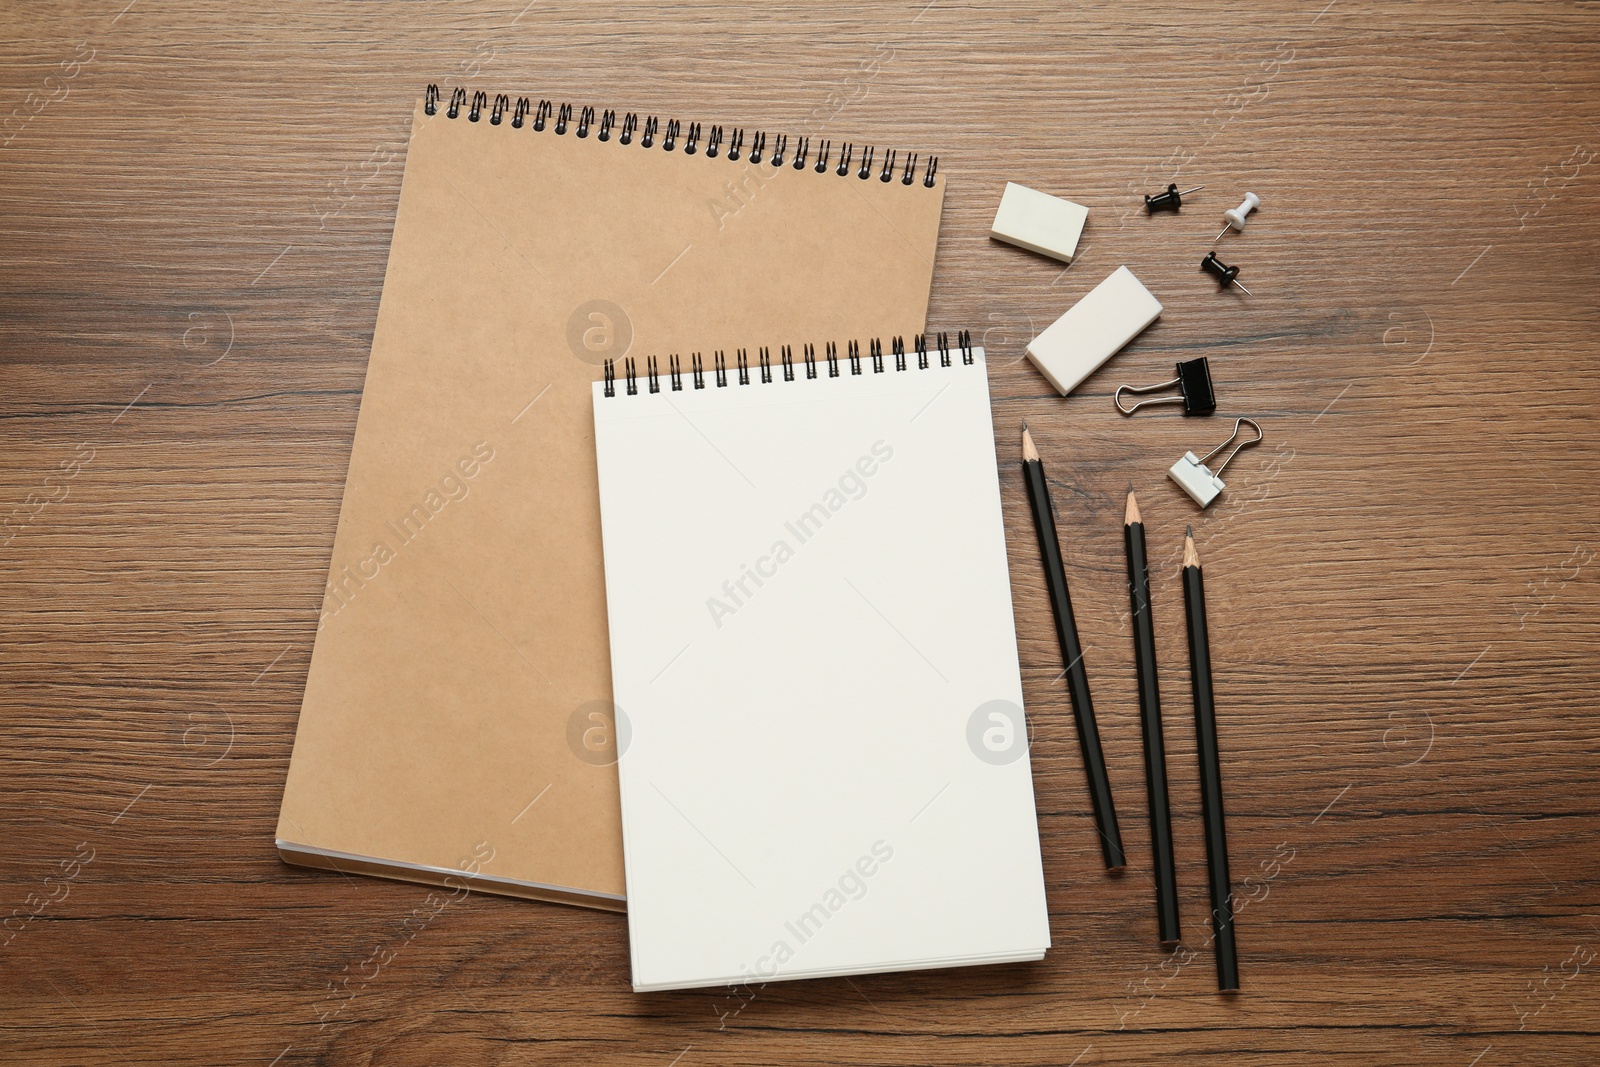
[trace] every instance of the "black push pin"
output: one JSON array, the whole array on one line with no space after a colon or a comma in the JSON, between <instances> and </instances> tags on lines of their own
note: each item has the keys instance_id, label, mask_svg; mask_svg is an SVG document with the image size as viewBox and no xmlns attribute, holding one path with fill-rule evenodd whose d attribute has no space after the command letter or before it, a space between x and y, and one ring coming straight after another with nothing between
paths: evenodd
<instances>
[{"instance_id":1,"label":"black push pin","mask_svg":"<svg viewBox=\"0 0 1600 1067\"><path fill-rule=\"evenodd\" d=\"M1159 210L1171 210L1176 211L1181 208L1182 198L1202 190L1205 186L1198 186L1179 192L1176 183L1170 183L1165 192L1153 196L1148 194L1144 196L1145 205L1148 213L1152 214Z\"/></svg>"},{"instance_id":2,"label":"black push pin","mask_svg":"<svg viewBox=\"0 0 1600 1067\"><path fill-rule=\"evenodd\" d=\"M1209 253L1202 261L1201 268L1218 279L1220 287L1225 289L1231 286L1237 287L1248 295L1252 295L1249 290L1236 281L1240 270L1238 266L1225 266L1217 257L1214 251Z\"/></svg>"},{"instance_id":3,"label":"black push pin","mask_svg":"<svg viewBox=\"0 0 1600 1067\"><path fill-rule=\"evenodd\" d=\"M1214 412L1216 403L1207 357L1176 363L1176 377L1169 381L1153 385L1137 387L1126 385L1118 386L1114 394L1114 404L1123 415L1132 415L1141 407L1150 405L1182 403L1185 415L1208 415ZM1141 394L1163 391L1178 386L1180 396L1163 397L1140 401L1128 408L1123 405L1121 399L1122 393Z\"/></svg>"}]
</instances>

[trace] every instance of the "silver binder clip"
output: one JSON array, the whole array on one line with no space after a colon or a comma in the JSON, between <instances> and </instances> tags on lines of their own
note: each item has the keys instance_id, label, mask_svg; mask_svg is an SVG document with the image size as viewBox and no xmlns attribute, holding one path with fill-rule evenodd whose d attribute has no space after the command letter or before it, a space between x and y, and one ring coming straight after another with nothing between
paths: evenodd
<instances>
[{"instance_id":1,"label":"silver binder clip","mask_svg":"<svg viewBox=\"0 0 1600 1067\"><path fill-rule=\"evenodd\" d=\"M1259 443L1265 437L1261 427L1250 418L1239 418L1230 437L1202 458L1197 458L1192 451L1187 453L1169 469L1168 476L1202 508L1209 506L1225 487L1220 475L1231 460L1242 449ZM1208 461L1235 441L1240 436L1243 425L1249 425L1258 434L1254 439L1239 441L1213 472L1207 465Z\"/></svg>"}]
</instances>

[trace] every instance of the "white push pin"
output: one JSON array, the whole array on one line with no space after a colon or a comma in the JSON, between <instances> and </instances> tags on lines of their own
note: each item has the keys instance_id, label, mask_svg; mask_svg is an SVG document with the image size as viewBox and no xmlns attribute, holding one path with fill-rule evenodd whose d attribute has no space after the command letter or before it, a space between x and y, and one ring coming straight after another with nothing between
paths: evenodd
<instances>
[{"instance_id":1,"label":"white push pin","mask_svg":"<svg viewBox=\"0 0 1600 1067\"><path fill-rule=\"evenodd\" d=\"M1254 192L1247 192L1244 199L1239 206L1223 213L1227 224L1214 240L1213 244L1231 229L1242 232L1246 226L1246 218L1260 203L1260 198Z\"/></svg>"},{"instance_id":2,"label":"white push pin","mask_svg":"<svg viewBox=\"0 0 1600 1067\"><path fill-rule=\"evenodd\" d=\"M1236 420L1235 430L1231 436L1201 459L1190 451L1169 469L1169 477L1176 483L1202 508L1206 507L1226 488L1220 476L1231 459L1242 449L1258 443L1265 437L1260 426L1248 417ZM1253 440L1241 441L1213 472L1205 463L1240 436L1241 426L1249 424L1258 434Z\"/></svg>"}]
</instances>

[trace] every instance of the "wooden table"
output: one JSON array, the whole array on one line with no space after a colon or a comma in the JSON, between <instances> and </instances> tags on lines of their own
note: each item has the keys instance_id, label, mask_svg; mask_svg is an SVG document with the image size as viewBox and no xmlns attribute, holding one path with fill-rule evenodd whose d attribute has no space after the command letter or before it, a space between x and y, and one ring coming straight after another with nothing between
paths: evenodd
<instances>
[{"instance_id":1,"label":"wooden table","mask_svg":"<svg viewBox=\"0 0 1600 1067\"><path fill-rule=\"evenodd\" d=\"M1106 3L786 5L418 6L112 1L8 11L0 47L0 354L0 589L3 593L0 915L0 1061L68 1064L1347 1064L1591 1064L1600 1060L1600 869L1596 851L1600 374L1596 369L1600 42L1593 10L1545 3L1171 5L1159 12ZM972 328L990 350L1054 947L1043 963L655 996L629 992L624 917L476 895L419 925L423 887L287 868L271 841L312 641L400 186L412 100L432 81L783 130L823 107L841 134L938 154L950 185L930 322ZM1046 456L1133 867L1120 881L1102 874L1013 440L1026 415ZM1204 927L1204 859L1176 562L1188 522L1206 562L1245 992L1218 997ZM1130 479L1150 527L1187 951L1156 945L1120 525ZM1063 402L1021 356L1026 341L1118 264L1130 264L1167 305L1160 324ZM1211 357L1222 413L1259 418L1267 439L1228 468L1226 496L1201 515L1163 476L1178 455L1219 443L1232 422L1112 411L1114 386L1163 380L1179 358ZM1005 179L1069 195L1092 209L1080 259L1069 269L986 237ZM1264 199L1248 230L1217 245L1255 295L1221 292L1197 263L1247 188ZM394 958L326 1027L322 1011L378 944ZM1174 182L1206 185L1177 216L1146 217L1139 196Z\"/></svg>"}]
</instances>

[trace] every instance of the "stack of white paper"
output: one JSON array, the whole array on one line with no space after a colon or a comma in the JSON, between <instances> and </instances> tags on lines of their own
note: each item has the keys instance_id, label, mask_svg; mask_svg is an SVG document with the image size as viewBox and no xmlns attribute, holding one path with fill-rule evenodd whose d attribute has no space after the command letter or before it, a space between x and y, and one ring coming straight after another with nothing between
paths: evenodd
<instances>
[{"instance_id":1,"label":"stack of white paper","mask_svg":"<svg viewBox=\"0 0 1600 1067\"><path fill-rule=\"evenodd\" d=\"M912 354L906 370L840 360L837 378L821 360L813 380L799 361L789 382L781 367L720 387L709 370L699 391L691 374L661 376L656 394L641 377L632 396L622 380L609 398L597 382L594 403L613 676L622 752L619 762L634 989L641 991L867 972L1039 959L1050 944L984 361L980 348L969 365L956 349L945 367L936 351L922 370Z\"/></svg>"}]
</instances>

